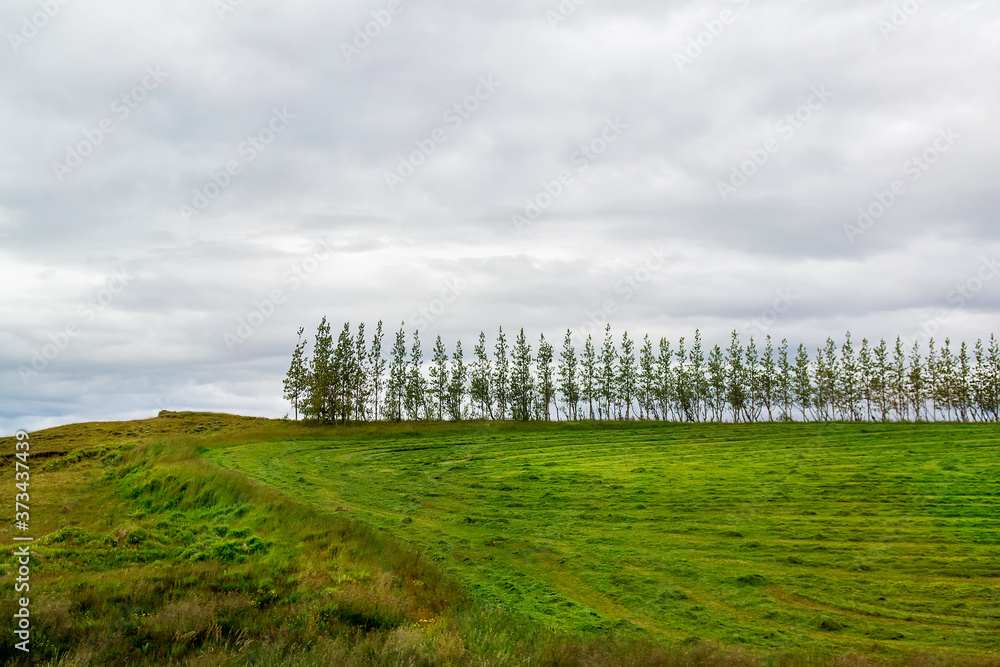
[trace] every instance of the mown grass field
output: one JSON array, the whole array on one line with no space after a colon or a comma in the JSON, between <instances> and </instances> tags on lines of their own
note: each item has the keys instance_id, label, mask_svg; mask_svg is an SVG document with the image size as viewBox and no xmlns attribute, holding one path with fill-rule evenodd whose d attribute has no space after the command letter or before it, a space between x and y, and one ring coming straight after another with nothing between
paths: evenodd
<instances>
[{"instance_id":1,"label":"mown grass field","mask_svg":"<svg viewBox=\"0 0 1000 667\"><path fill-rule=\"evenodd\" d=\"M990 653L1000 650L1000 434L990 427L942 425L559 425L545 427L453 428L422 436L419 430L379 439L253 443L213 451L216 460L313 505L350 510L352 516L417 545L476 597L502 604L540 622L581 633L635 627L672 641L705 638L762 649L806 648L884 652L927 649Z\"/></svg>"},{"instance_id":2,"label":"mown grass field","mask_svg":"<svg viewBox=\"0 0 1000 667\"><path fill-rule=\"evenodd\" d=\"M286 665L871 664L880 660L910 664L1000 664L1000 433L986 426L934 425L382 424L339 429L223 415L167 413L153 420L62 427L32 434L32 614L36 633L31 657L18 654L4 641L0 658L11 664ZM0 560L0 591L13 589L14 565L9 548ZM12 470L13 438L0 439L0 465ZM0 616L13 617L14 594L0 594Z\"/></svg>"}]
</instances>

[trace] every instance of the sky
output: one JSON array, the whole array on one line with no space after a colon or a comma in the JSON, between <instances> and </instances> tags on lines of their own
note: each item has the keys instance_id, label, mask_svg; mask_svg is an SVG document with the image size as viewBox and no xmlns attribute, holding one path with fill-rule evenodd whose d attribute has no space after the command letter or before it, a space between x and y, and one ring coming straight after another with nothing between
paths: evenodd
<instances>
[{"instance_id":1,"label":"sky","mask_svg":"<svg viewBox=\"0 0 1000 667\"><path fill-rule=\"evenodd\" d=\"M427 355L436 335L471 349L481 329L492 342L498 327L560 342L569 328L577 344L610 321L615 332L675 339L701 331L707 344L727 343L731 331L816 347L829 337L974 340L998 332L1000 274L1000 125L1000 4L968 0L719 1L715 2L625 1L290 0L147 0L130 4L105 0L6 0L0 10L0 434L73 422L151 417L161 409L221 411L278 418L290 410L280 391L299 326L311 334L325 315L337 330L345 322L420 330Z\"/></svg>"}]
</instances>

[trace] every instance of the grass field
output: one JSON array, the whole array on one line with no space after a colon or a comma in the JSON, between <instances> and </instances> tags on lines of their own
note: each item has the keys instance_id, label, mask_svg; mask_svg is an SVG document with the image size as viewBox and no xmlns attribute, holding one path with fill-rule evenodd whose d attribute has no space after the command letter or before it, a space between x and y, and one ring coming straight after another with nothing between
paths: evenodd
<instances>
[{"instance_id":1,"label":"grass field","mask_svg":"<svg viewBox=\"0 0 1000 667\"><path fill-rule=\"evenodd\" d=\"M987 426L931 424L908 425L410 424L331 428L222 415L168 413L152 420L62 427L32 434L33 617L36 634L31 657L20 656L5 641L0 658L13 664L285 665L866 664L882 659L912 664L1000 664L1000 433ZM13 590L14 563L9 550L0 560L0 590ZM7 471L12 467L13 439L0 440L0 460ZM0 616L13 617L12 593L0 596Z\"/></svg>"},{"instance_id":2,"label":"grass field","mask_svg":"<svg viewBox=\"0 0 1000 667\"><path fill-rule=\"evenodd\" d=\"M634 626L668 639L708 638L762 649L857 649L874 652L936 648L978 653L1000 651L1000 435L990 427L942 425L696 425L560 425L488 432L458 428L424 436L416 432L376 440L256 442L214 451L216 460L314 505L351 510L351 515L420 547L467 589L488 602L499 602L535 620L580 633Z\"/></svg>"}]
</instances>

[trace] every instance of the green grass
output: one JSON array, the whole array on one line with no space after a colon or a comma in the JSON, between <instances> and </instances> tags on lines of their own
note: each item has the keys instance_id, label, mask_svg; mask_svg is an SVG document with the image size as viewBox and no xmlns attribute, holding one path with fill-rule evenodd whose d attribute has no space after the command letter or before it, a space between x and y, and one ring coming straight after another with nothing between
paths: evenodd
<instances>
[{"instance_id":1,"label":"green grass","mask_svg":"<svg viewBox=\"0 0 1000 667\"><path fill-rule=\"evenodd\" d=\"M985 426L932 425L384 424L342 428L209 414L165 413L155 420L66 426L32 434L32 612L36 634L31 657L15 654L9 641L0 645L0 659L9 664L88 665L599 665L1000 664L1000 433ZM7 548L0 563L0 616L12 618L14 563ZM12 470L13 438L0 439L0 466ZM4 525L12 519L13 483Z\"/></svg>"},{"instance_id":2,"label":"green grass","mask_svg":"<svg viewBox=\"0 0 1000 667\"><path fill-rule=\"evenodd\" d=\"M988 426L930 425L557 425L541 426L460 426L386 436L252 443L213 450L212 458L314 506L349 509L352 516L415 545L480 601L502 604L531 619L578 634L634 627L671 641L704 638L765 650L854 650L877 653L925 650L996 654L1000 639L1000 433Z\"/></svg>"}]
</instances>

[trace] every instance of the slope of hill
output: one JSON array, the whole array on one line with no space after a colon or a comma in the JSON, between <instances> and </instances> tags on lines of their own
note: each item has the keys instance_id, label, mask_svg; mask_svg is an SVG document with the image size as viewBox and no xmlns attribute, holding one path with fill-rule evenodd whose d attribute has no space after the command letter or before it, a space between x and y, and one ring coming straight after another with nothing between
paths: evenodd
<instances>
[{"instance_id":1,"label":"slope of hill","mask_svg":"<svg viewBox=\"0 0 1000 667\"><path fill-rule=\"evenodd\" d=\"M379 424L353 428L315 428L296 423L201 413L165 413L145 421L71 425L31 434L31 650L27 656L5 641L2 656L6 662L61 665L582 664L801 664L848 651L866 655L850 665L886 658L921 665L929 654L960 664L997 664L997 486L999 436L987 428L936 425L717 427L606 425ZM18 607L13 590L18 564L8 548L0 562L0 613L11 619ZM0 460L13 480L14 439L0 441ZM7 526L13 525L13 482L8 482Z\"/></svg>"}]
</instances>

